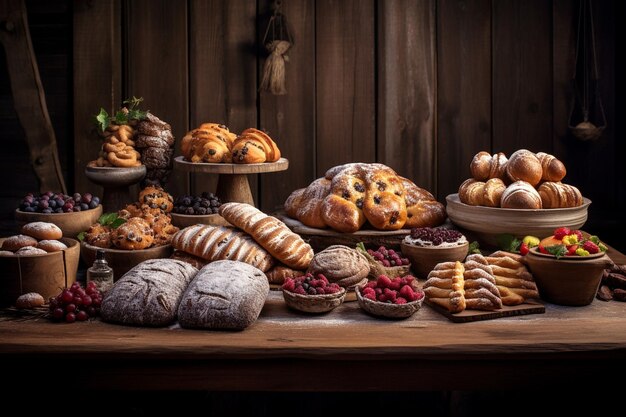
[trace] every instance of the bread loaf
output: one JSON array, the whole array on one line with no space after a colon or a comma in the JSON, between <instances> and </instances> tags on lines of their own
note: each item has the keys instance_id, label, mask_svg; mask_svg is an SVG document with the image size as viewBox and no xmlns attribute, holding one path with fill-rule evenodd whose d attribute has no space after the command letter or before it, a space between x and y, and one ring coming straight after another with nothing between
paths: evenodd
<instances>
[{"instance_id":1,"label":"bread loaf","mask_svg":"<svg viewBox=\"0 0 626 417\"><path fill-rule=\"evenodd\" d=\"M534 187L530 184L524 181L516 181L507 187L504 191L501 198L501 208L526 209L542 209L542 198Z\"/></svg>"},{"instance_id":2,"label":"bread loaf","mask_svg":"<svg viewBox=\"0 0 626 417\"><path fill-rule=\"evenodd\" d=\"M39 240L53 240L60 239L63 234L61 229L53 223L37 221L25 224L22 226L21 231L22 234L27 235Z\"/></svg>"},{"instance_id":3,"label":"bread loaf","mask_svg":"<svg viewBox=\"0 0 626 417\"><path fill-rule=\"evenodd\" d=\"M134 267L121 277L109 291L107 291L102 302L100 314L103 320L124 324L146 326L165 326L175 322L179 303L184 292L198 270L185 262L169 259L151 259L143 262Z\"/></svg>"},{"instance_id":4,"label":"bread loaf","mask_svg":"<svg viewBox=\"0 0 626 417\"><path fill-rule=\"evenodd\" d=\"M330 282L334 282L345 288L353 287L358 284L367 280L367 276L370 270L370 266L366 257L358 251L343 245L332 245L314 255L307 272L315 275L320 273L324 275Z\"/></svg>"},{"instance_id":5,"label":"bread loaf","mask_svg":"<svg viewBox=\"0 0 626 417\"><path fill-rule=\"evenodd\" d=\"M265 274L270 284L277 284L282 285L287 278L302 276L306 273L300 270L295 270L284 265L274 265L269 271L268 270Z\"/></svg>"},{"instance_id":6,"label":"bread loaf","mask_svg":"<svg viewBox=\"0 0 626 417\"><path fill-rule=\"evenodd\" d=\"M406 205L407 217L403 228L410 228L431 227L441 224L446 220L447 214L444 205L438 202L430 192L418 186L406 178L400 176L404 190L404 196Z\"/></svg>"},{"instance_id":7,"label":"bread loaf","mask_svg":"<svg viewBox=\"0 0 626 417\"><path fill-rule=\"evenodd\" d=\"M330 189L331 181L323 177L321 177L314 181L307 187L303 191L301 199L298 203L295 214L297 219L307 226L317 228L326 228L327 226L322 217L322 204L324 200L330 193Z\"/></svg>"},{"instance_id":8,"label":"bread loaf","mask_svg":"<svg viewBox=\"0 0 626 417\"><path fill-rule=\"evenodd\" d=\"M504 153L500 152L492 155L482 150L475 155L470 164L470 172L473 178L480 181L485 181L492 178L506 179L506 165L508 161Z\"/></svg>"},{"instance_id":9,"label":"bread loaf","mask_svg":"<svg viewBox=\"0 0 626 417\"><path fill-rule=\"evenodd\" d=\"M583 204L583 198L578 188L571 185L558 182L543 182L538 188L538 192L541 198L543 207L547 209L554 208L559 208L576 207Z\"/></svg>"},{"instance_id":10,"label":"bread loaf","mask_svg":"<svg viewBox=\"0 0 626 417\"><path fill-rule=\"evenodd\" d=\"M253 206L243 203L230 202L220 205L219 214L232 224L248 233L256 242L264 248L275 258L284 264L292 268L301 270L307 268L313 256L313 249L297 234L291 231L283 222L276 218L265 214Z\"/></svg>"},{"instance_id":11,"label":"bread loaf","mask_svg":"<svg viewBox=\"0 0 626 417\"><path fill-rule=\"evenodd\" d=\"M553 155L542 152L538 152L536 155L540 162L542 166L542 181L546 181L557 182L561 181L566 175L566 169L563 163L555 157Z\"/></svg>"},{"instance_id":12,"label":"bread loaf","mask_svg":"<svg viewBox=\"0 0 626 417\"><path fill-rule=\"evenodd\" d=\"M272 256L248 235L236 229L230 227L196 224L183 229L174 235L171 244L174 249L182 251L209 261L225 260L225 259L244 262L256 267L263 271L269 270L274 263Z\"/></svg>"},{"instance_id":13,"label":"bread loaf","mask_svg":"<svg viewBox=\"0 0 626 417\"><path fill-rule=\"evenodd\" d=\"M249 326L258 318L269 292L268 280L263 272L247 263L225 260L210 263L200 270L183 295L178 312L179 323L183 328L229 329L243 329Z\"/></svg>"},{"instance_id":14,"label":"bread loaf","mask_svg":"<svg viewBox=\"0 0 626 417\"><path fill-rule=\"evenodd\" d=\"M543 170L541 162L533 152L525 149L520 149L513 153L510 157L506 165L507 174L511 181L524 181L530 184L534 187L541 181L543 174Z\"/></svg>"}]
</instances>

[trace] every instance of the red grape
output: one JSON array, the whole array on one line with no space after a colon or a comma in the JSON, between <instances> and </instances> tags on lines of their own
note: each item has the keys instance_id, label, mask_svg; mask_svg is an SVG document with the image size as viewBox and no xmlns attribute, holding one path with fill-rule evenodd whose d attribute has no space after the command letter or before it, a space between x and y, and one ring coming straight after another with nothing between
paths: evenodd
<instances>
[{"instance_id":1,"label":"red grape","mask_svg":"<svg viewBox=\"0 0 626 417\"><path fill-rule=\"evenodd\" d=\"M71 303L65 306L65 311L70 312L75 312L76 310L77 309L75 304Z\"/></svg>"},{"instance_id":2,"label":"red grape","mask_svg":"<svg viewBox=\"0 0 626 417\"><path fill-rule=\"evenodd\" d=\"M62 300L67 303L71 303L74 298L74 296L71 291L66 289L62 293Z\"/></svg>"},{"instance_id":3,"label":"red grape","mask_svg":"<svg viewBox=\"0 0 626 417\"><path fill-rule=\"evenodd\" d=\"M79 321L86 321L89 317L88 313L84 310L82 310L77 313L76 318Z\"/></svg>"},{"instance_id":4,"label":"red grape","mask_svg":"<svg viewBox=\"0 0 626 417\"><path fill-rule=\"evenodd\" d=\"M65 319L67 323L71 323L75 322L76 318L76 316L73 312L69 312L65 317Z\"/></svg>"},{"instance_id":5,"label":"red grape","mask_svg":"<svg viewBox=\"0 0 626 417\"><path fill-rule=\"evenodd\" d=\"M82 305L86 307L91 305L92 303L92 298L88 295L86 295L82 297Z\"/></svg>"},{"instance_id":6,"label":"red grape","mask_svg":"<svg viewBox=\"0 0 626 417\"><path fill-rule=\"evenodd\" d=\"M53 318L57 319L58 320L62 319L64 317L65 313L63 309L59 307L53 309L52 314Z\"/></svg>"}]
</instances>

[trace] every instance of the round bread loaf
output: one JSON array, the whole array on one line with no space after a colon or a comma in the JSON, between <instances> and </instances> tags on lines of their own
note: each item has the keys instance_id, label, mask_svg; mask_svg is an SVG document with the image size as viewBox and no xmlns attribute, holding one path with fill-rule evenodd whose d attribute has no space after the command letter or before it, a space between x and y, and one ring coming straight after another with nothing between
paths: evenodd
<instances>
[{"instance_id":1,"label":"round bread loaf","mask_svg":"<svg viewBox=\"0 0 626 417\"><path fill-rule=\"evenodd\" d=\"M45 304L45 300L44 300L43 296L38 293L34 292L23 294L18 297L15 303L15 307L19 309L26 309L30 308L39 307Z\"/></svg>"},{"instance_id":2,"label":"round bread loaf","mask_svg":"<svg viewBox=\"0 0 626 417\"><path fill-rule=\"evenodd\" d=\"M370 270L370 266L366 257L358 251L343 245L332 245L314 255L307 271L315 275L320 273L324 275L330 282L334 282L343 287L348 288L360 283L368 274Z\"/></svg>"},{"instance_id":3,"label":"round bread loaf","mask_svg":"<svg viewBox=\"0 0 626 417\"><path fill-rule=\"evenodd\" d=\"M501 203L501 208L526 209L542 209L542 201L541 197L535 188L525 181L516 181L507 187L502 194Z\"/></svg>"},{"instance_id":4,"label":"round bread loaf","mask_svg":"<svg viewBox=\"0 0 626 417\"><path fill-rule=\"evenodd\" d=\"M181 326L187 328L244 329L256 321L262 309L269 292L269 284L264 272L246 263L236 261L224 260L210 263L200 270L183 295L178 312L178 318Z\"/></svg>"},{"instance_id":5,"label":"round bread loaf","mask_svg":"<svg viewBox=\"0 0 626 417\"><path fill-rule=\"evenodd\" d=\"M26 224L22 226L21 233L32 237L39 240L49 240L60 239L63 235L62 231L59 227L52 223L46 222L32 222Z\"/></svg>"},{"instance_id":6,"label":"round bread loaf","mask_svg":"<svg viewBox=\"0 0 626 417\"><path fill-rule=\"evenodd\" d=\"M14 252L24 247L37 247L37 240L30 236L21 234L13 236L7 238L3 241L1 249L4 250Z\"/></svg>"},{"instance_id":7,"label":"round bread loaf","mask_svg":"<svg viewBox=\"0 0 626 417\"><path fill-rule=\"evenodd\" d=\"M20 256L41 255L49 253L42 249L37 248L32 246L26 246L21 248L15 252L15 255Z\"/></svg>"},{"instance_id":8,"label":"round bread loaf","mask_svg":"<svg viewBox=\"0 0 626 417\"><path fill-rule=\"evenodd\" d=\"M543 170L541 162L533 152L525 149L520 149L513 153L506 164L506 171L511 181L525 181L534 187L541 181L543 174Z\"/></svg>"},{"instance_id":9,"label":"round bread loaf","mask_svg":"<svg viewBox=\"0 0 626 417\"><path fill-rule=\"evenodd\" d=\"M49 253L51 252L55 252L67 249L67 247L63 242L56 240L42 240L37 243L37 248L41 249Z\"/></svg>"},{"instance_id":10,"label":"round bread loaf","mask_svg":"<svg viewBox=\"0 0 626 417\"><path fill-rule=\"evenodd\" d=\"M15 256L15 255L12 251L4 250L0 250L0 257L5 256Z\"/></svg>"}]
</instances>

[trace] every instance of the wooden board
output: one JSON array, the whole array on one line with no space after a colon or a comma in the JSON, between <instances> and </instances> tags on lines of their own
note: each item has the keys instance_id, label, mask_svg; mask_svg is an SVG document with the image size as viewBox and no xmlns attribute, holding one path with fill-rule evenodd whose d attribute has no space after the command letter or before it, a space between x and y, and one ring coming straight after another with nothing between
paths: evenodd
<instances>
[{"instance_id":1,"label":"wooden board","mask_svg":"<svg viewBox=\"0 0 626 417\"><path fill-rule=\"evenodd\" d=\"M281 158L275 162L270 162L251 164L219 163L195 163L186 161L183 156L178 156L174 158L174 166L181 170L197 173L205 173L222 174L226 175L231 174L239 175L244 174L251 174L273 172L282 171L288 169L289 165L289 161L285 158Z\"/></svg>"},{"instance_id":2,"label":"wooden board","mask_svg":"<svg viewBox=\"0 0 626 417\"><path fill-rule=\"evenodd\" d=\"M436 24L435 10L436 1L387 0L378 2L377 17L378 38L377 57L377 161L386 164L421 187L425 188L437 195L436 182L437 178L436 137L435 127L436 117Z\"/></svg>"},{"instance_id":3,"label":"wooden board","mask_svg":"<svg viewBox=\"0 0 626 417\"><path fill-rule=\"evenodd\" d=\"M445 316L451 321L457 323L463 323L495 319L505 317L509 317L532 314L541 314L545 313L545 306L537 301L531 301L515 306L503 306L502 309L494 311L468 310L467 309L459 313L452 314L446 309L427 300L426 298L425 303L431 308Z\"/></svg>"}]
</instances>

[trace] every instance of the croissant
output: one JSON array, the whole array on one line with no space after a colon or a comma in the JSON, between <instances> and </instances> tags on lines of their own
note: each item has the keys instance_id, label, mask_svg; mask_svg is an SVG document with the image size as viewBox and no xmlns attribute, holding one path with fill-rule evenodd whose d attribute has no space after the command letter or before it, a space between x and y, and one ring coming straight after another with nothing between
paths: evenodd
<instances>
[{"instance_id":1,"label":"croissant","mask_svg":"<svg viewBox=\"0 0 626 417\"><path fill-rule=\"evenodd\" d=\"M486 182L478 181L473 178L470 178L463 182L459 188L459 199L464 203L470 205L476 205L494 207L500 207L501 203L501 199L506 187L503 181L499 178L491 178Z\"/></svg>"},{"instance_id":2,"label":"croissant","mask_svg":"<svg viewBox=\"0 0 626 417\"><path fill-rule=\"evenodd\" d=\"M501 198L501 208L526 209L541 209L543 206L541 197L535 188L530 184L524 181L516 181L505 189Z\"/></svg>"},{"instance_id":3,"label":"croissant","mask_svg":"<svg viewBox=\"0 0 626 417\"><path fill-rule=\"evenodd\" d=\"M557 208L576 207L583 204L583 199L579 190L574 186L568 184L564 184L560 182L544 182L539 186L538 191L542 202L543 208Z\"/></svg>"},{"instance_id":4,"label":"croissant","mask_svg":"<svg viewBox=\"0 0 626 417\"><path fill-rule=\"evenodd\" d=\"M219 163L229 161L231 156L227 137L218 133L215 129L194 129L184 136L181 142L181 150L186 159L192 162Z\"/></svg>"},{"instance_id":5,"label":"croissant","mask_svg":"<svg viewBox=\"0 0 626 417\"><path fill-rule=\"evenodd\" d=\"M253 240L249 235L238 230L228 227L197 224L183 229L174 235L171 242L173 248L201 258L208 261L224 260L225 259L245 262L256 267L264 272L269 270L274 264L274 260L270 254Z\"/></svg>"},{"instance_id":6,"label":"croissant","mask_svg":"<svg viewBox=\"0 0 626 417\"><path fill-rule=\"evenodd\" d=\"M542 181L559 182L565 177L566 173L566 168L562 162L552 155L542 152L538 152L536 155L540 162L542 166Z\"/></svg>"},{"instance_id":7,"label":"croissant","mask_svg":"<svg viewBox=\"0 0 626 417\"><path fill-rule=\"evenodd\" d=\"M305 270L313 257L313 249L297 234L291 231L285 224L275 217L267 215L249 204L231 202L220 205L219 214L232 224L248 233L256 242L264 248L275 258L287 266L299 270Z\"/></svg>"},{"instance_id":8,"label":"croissant","mask_svg":"<svg viewBox=\"0 0 626 417\"><path fill-rule=\"evenodd\" d=\"M233 142L232 149L232 163L247 163L277 162L281 156L280 151L276 143L263 131L254 128L250 128L243 131L239 137Z\"/></svg>"},{"instance_id":9,"label":"croissant","mask_svg":"<svg viewBox=\"0 0 626 417\"><path fill-rule=\"evenodd\" d=\"M483 150L475 155L470 164L470 171L473 178L477 180L484 181L494 178L506 179L506 165L508 161L504 153L501 152L491 155Z\"/></svg>"},{"instance_id":10,"label":"croissant","mask_svg":"<svg viewBox=\"0 0 626 417\"><path fill-rule=\"evenodd\" d=\"M510 157L506 165L507 174L511 181L525 181L534 187L541 181L543 174L542 164L534 153L525 149L520 149L513 153Z\"/></svg>"}]
</instances>

